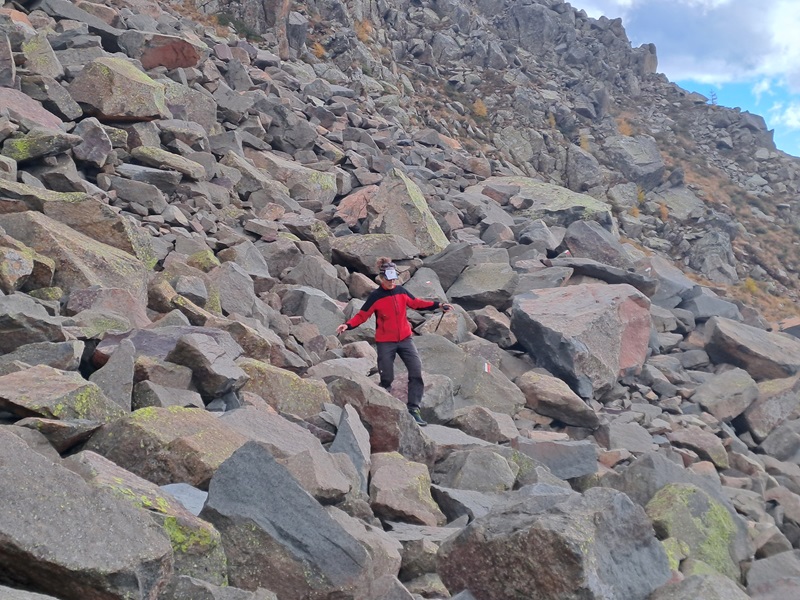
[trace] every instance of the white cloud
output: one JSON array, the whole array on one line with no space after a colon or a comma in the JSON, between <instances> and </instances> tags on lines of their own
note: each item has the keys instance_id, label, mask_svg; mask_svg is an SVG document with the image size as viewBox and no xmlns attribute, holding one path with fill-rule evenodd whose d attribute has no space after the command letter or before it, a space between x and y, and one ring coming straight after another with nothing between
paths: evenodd
<instances>
[{"instance_id":1,"label":"white cloud","mask_svg":"<svg viewBox=\"0 0 800 600\"><path fill-rule=\"evenodd\" d=\"M764 78L755 84L752 89L752 93L755 98L757 104L759 104L764 94L770 95L771 96L775 95L773 88L773 84L771 78Z\"/></svg>"},{"instance_id":2,"label":"white cloud","mask_svg":"<svg viewBox=\"0 0 800 600\"><path fill-rule=\"evenodd\" d=\"M800 130L800 101L794 101L787 104L781 102L775 103L769 111L772 123L782 126L790 130Z\"/></svg>"}]
</instances>

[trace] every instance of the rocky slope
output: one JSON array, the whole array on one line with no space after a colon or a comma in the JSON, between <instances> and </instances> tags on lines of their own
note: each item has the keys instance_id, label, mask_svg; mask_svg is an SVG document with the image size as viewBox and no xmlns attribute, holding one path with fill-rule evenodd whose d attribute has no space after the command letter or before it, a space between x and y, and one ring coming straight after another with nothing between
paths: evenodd
<instances>
[{"instance_id":1,"label":"rocky slope","mask_svg":"<svg viewBox=\"0 0 800 600\"><path fill-rule=\"evenodd\" d=\"M655 47L631 48L620 21L594 20L560 2L225 4L163 6L144 0L85 1L45 0L0 8L0 499L0 598L285 600L442 598L679 600L795 597L800 589L800 339L770 330L760 313L733 295L744 292L777 314L796 288L793 233L798 162L776 150L761 118L708 104L657 76ZM336 326L356 312L372 288L377 257L392 256L412 294L454 302L451 315L410 314L426 375L425 428L418 428L405 410L402 372L390 394L375 384L374 323L335 337Z\"/></svg>"}]
</instances>

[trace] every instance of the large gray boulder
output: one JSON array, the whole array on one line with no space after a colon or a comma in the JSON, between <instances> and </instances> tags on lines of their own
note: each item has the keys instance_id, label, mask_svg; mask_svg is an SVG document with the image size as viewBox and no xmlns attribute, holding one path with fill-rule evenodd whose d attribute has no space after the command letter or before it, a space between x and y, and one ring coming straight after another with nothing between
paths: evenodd
<instances>
[{"instance_id":1,"label":"large gray boulder","mask_svg":"<svg viewBox=\"0 0 800 600\"><path fill-rule=\"evenodd\" d=\"M548 503L539 496L523 497L517 501L495 505L486 516L477 519L455 538L444 543L439 551L438 571L451 593L467 589L483 600L573 600L619 598L630 600L646 600L650 594L670 578L670 570L666 552L656 537L644 511L623 494L592 488L583 495L575 494L564 500L563 495L554 495Z\"/></svg>"},{"instance_id":2,"label":"large gray boulder","mask_svg":"<svg viewBox=\"0 0 800 600\"><path fill-rule=\"evenodd\" d=\"M579 258L587 258L622 269L633 268L633 263L620 241L609 231L594 221L576 221L568 227L564 237L564 243L569 249L573 256ZM573 266L568 264L563 266Z\"/></svg>"},{"instance_id":3,"label":"large gray boulder","mask_svg":"<svg viewBox=\"0 0 800 600\"><path fill-rule=\"evenodd\" d=\"M611 389L619 376L640 370L646 357L650 331L649 299L629 285L606 285L582 284L565 288L539 290L515 296L511 314L511 329L521 344L538 363L566 381L579 396L586 398L602 394Z\"/></svg>"},{"instance_id":4,"label":"large gray boulder","mask_svg":"<svg viewBox=\"0 0 800 600\"><path fill-rule=\"evenodd\" d=\"M744 420L756 441L763 441L775 427L779 425L793 414L800 404L800 376L762 381L758 386L758 397L747 409L744 413Z\"/></svg>"},{"instance_id":5,"label":"large gray boulder","mask_svg":"<svg viewBox=\"0 0 800 600\"><path fill-rule=\"evenodd\" d=\"M519 277L508 265L485 263L467 267L447 290L448 300L457 303L468 310L479 309L488 304L500 310L505 310L509 305L513 294L517 286Z\"/></svg>"},{"instance_id":6,"label":"large gray boulder","mask_svg":"<svg viewBox=\"0 0 800 600\"><path fill-rule=\"evenodd\" d=\"M728 421L742 414L759 396L759 387L749 374L742 369L736 368L712 377L699 386L692 397L692 401L697 403L720 420Z\"/></svg>"},{"instance_id":7,"label":"large gray boulder","mask_svg":"<svg viewBox=\"0 0 800 600\"><path fill-rule=\"evenodd\" d=\"M31 298L23 294L13 294L0 297L0 353L11 353L28 344L44 342L63 342L67 340L67 334L62 328L62 319L50 316L44 307Z\"/></svg>"},{"instance_id":8,"label":"large gray boulder","mask_svg":"<svg viewBox=\"0 0 800 600\"><path fill-rule=\"evenodd\" d=\"M274 459L268 449L258 442L250 442L242 447L220 466L209 487L209 495L200 517L211 522L221 533L228 558L230 584L246 589L268 588L285 600L301 600L330 597L334 594L365 600L377 597L371 588L381 575L394 575L394 573L372 573L373 562L367 550L315 500L305 492L287 470Z\"/></svg>"},{"instance_id":9,"label":"large gray boulder","mask_svg":"<svg viewBox=\"0 0 800 600\"><path fill-rule=\"evenodd\" d=\"M653 189L662 182L666 168L655 140L649 136L641 135L636 137L618 136L608 139L604 146L604 150L612 165L619 170L631 181L638 184L646 190Z\"/></svg>"},{"instance_id":10,"label":"large gray boulder","mask_svg":"<svg viewBox=\"0 0 800 600\"><path fill-rule=\"evenodd\" d=\"M283 295L282 313L292 316L301 316L306 320L317 325L322 335L334 335L337 327L346 320L344 314L335 301L322 291L308 286L299 286Z\"/></svg>"},{"instance_id":11,"label":"large gray boulder","mask_svg":"<svg viewBox=\"0 0 800 600\"><path fill-rule=\"evenodd\" d=\"M437 335L423 335L415 338L415 343L422 360L424 372L448 376L453 381L453 394L457 408L476 405L497 412L513 415L525 404L525 397L503 372L481 357L467 353L457 345Z\"/></svg>"},{"instance_id":12,"label":"large gray boulder","mask_svg":"<svg viewBox=\"0 0 800 600\"><path fill-rule=\"evenodd\" d=\"M368 215L367 220L369 233L392 233L408 240L419 250L421 256L428 256L438 253L447 247L448 241L430 210L423 194L417 185L398 169L393 169L384 179L375 195L368 200L367 207Z\"/></svg>"},{"instance_id":13,"label":"large gray boulder","mask_svg":"<svg viewBox=\"0 0 800 600\"><path fill-rule=\"evenodd\" d=\"M0 513L0 568L3 578L37 591L67 600L84 600L88 598L154 598L171 575L173 564L172 548L169 539L149 516L122 501L93 488L77 475L28 447L21 439L4 427L0 429L0 474L5 484L0 487L0 502L4 508Z\"/></svg>"},{"instance_id":14,"label":"large gray boulder","mask_svg":"<svg viewBox=\"0 0 800 600\"><path fill-rule=\"evenodd\" d=\"M800 369L800 340L787 336L769 332L721 317L712 317L708 322L705 329L705 349L714 362L727 362L743 368L756 380L784 378L797 374Z\"/></svg>"}]
</instances>

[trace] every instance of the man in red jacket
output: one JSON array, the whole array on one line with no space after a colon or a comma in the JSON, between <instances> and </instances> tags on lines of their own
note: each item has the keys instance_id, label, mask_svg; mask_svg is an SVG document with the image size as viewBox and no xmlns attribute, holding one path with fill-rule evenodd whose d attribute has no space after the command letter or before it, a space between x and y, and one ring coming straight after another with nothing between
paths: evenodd
<instances>
[{"instance_id":1,"label":"man in red jacket","mask_svg":"<svg viewBox=\"0 0 800 600\"><path fill-rule=\"evenodd\" d=\"M380 273L377 279L380 287L372 292L359 312L351 319L337 328L337 335L363 324L374 312L377 323L375 339L377 347L380 385L388 390L394 380L394 360L396 355L400 356L408 371L408 399L407 404L409 413L420 426L428 425L421 416L420 409L424 386L421 361L412 339L412 330L406 314L407 307L417 310L435 310L440 308L446 312L453 308L450 304L416 298L402 286L398 285L398 275L396 265L388 258L383 257L377 260Z\"/></svg>"}]
</instances>

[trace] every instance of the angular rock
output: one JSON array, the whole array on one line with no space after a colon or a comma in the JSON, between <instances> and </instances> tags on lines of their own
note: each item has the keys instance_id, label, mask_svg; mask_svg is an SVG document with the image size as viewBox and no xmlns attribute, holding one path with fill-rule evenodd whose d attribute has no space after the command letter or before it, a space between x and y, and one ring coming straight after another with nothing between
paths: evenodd
<instances>
[{"instance_id":1,"label":"angular rock","mask_svg":"<svg viewBox=\"0 0 800 600\"><path fill-rule=\"evenodd\" d=\"M5 354L11 353L28 344L47 342L57 343L64 342L68 339L60 318L50 316L44 307L36 302L31 298L22 294L14 294L7 296L0 296L0 353Z\"/></svg>"},{"instance_id":2,"label":"angular rock","mask_svg":"<svg viewBox=\"0 0 800 600\"><path fill-rule=\"evenodd\" d=\"M519 276L512 270L510 266L486 263L469 266L462 272L452 286L447 289L448 299L462 306L468 310L479 309L488 304L500 310L505 310L510 304L511 299L517 287Z\"/></svg>"},{"instance_id":3,"label":"angular rock","mask_svg":"<svg viewBox=\"0 0 800 600\"><path fill-rule=\"evenodd\" d=\"M135 298L144 299L147 294L148 269L146 264L126 252L90 238L42 214L30 211L23 213L0 215L0 226L10 235L56 262L56 269L52 284L68 292L93 286L127 289Z\"/></svg>"},{"instance_id":4,"label":"angular rock","mask_svg":"<svg viewBox=\"0 0 800 600\"><path fill-rule=\"evenodd\" d=\"M135 353L135 346L128 340L123 340L118 349L104 366L89 377L90 381L98 386L106 396L121 407L126 413L130 412L133 388Z\"/></svg>"},{"instance_id":5,"label":"angular rock","mask_svg":"<svg viewBox=\"0 0 800 600\"><path fill-rule=\"evenodd\" d=\"M341 407L351 404L355 408L369 433L372 452L398 452L410 460L427 464L433 462L433 450L408 413L406 406L370 380L361 375L352 374L327 377L326 381L334 403Z\"/></svg>"},{"instance_id":6,"label":"angular rock","mask_svg":"<svg viewBox=\"0 0 800 600\"><path fill-rule=\"evenodd\" d=\"M342 414L337 426L336 437L328 449L332 454L339 453L345 454L350 458L358 473L361 485L359 490L364 494L368 494L368 481L371 464L371 451L369 435L356 410L350 405L345 405L342 409Z\"/></svg>"},{"instance_id":7,"label":"angular rock","mask_svg":"<svg viewBox=\"0 0 800 600\"><path fill-rule=\"evenodd\" d=\"M588 440L576 441L536 441L519 437L511 443L514 449L547 467L557 478L568 479L594 474L598 470L597 457L598 450L596 445Z\"/></svg>"},{"instance_id":8,"label":"angular rock","mask_svg":"<svg viewBox=\"0 0 800 600\"><path fill-rule=\"evenodd\" d=\"M411 259L419 255L419 251L413 243L405 238L391 233L373 233L369 234L339 237L332 240L331 245L333 262L357 271L371 275L378 275L376 264L379 257L387 256L396 262Z\"/></svg>"},{"instance_id":9,"label":"angular rock","mask_svg":"<svg viewBox=\"0 0 800 600\"><path fill-rule=\"evenodd\" d=\"M282 299L282 311L288 315L301 316L307 321L316 325L322 335L334 335L338 326L346 320L344 314L333 300L323 292L307 286L299 286L285 293Z\"/></svg>"},{"instance_id":10,"label":"angular rock","mask_svg":"<svg viewBox=\"0 0 800 600\"><path fill-rule=\"evenodd\" d=\"M612 137L605 142L604 149L613 166L617 168L631 181L640 185L646 190L653 189L662 182L666 168L655 140L651 136L641 135L636 137L622 136Z\"/></svg>"},{"instance_id":11,"label":"angular rock","mask_svg":"<svg viewBox=\"0 0 800 600\"><path fill-rule=\"evenodd\" d=\"M777 379L796 375L800 369L800 340L773 333L720 317L714 317L708 320L705 330L705 349L714 362L727 362L743 368L757 381L768 379Z\"/></svg>"},{"instance_id":12,"label":"angular rock","mask_svg":"<svg viewBox=\"0 0 800 600\"><path fill-rule=\"evenodd\" d=\"M413 243L423 257L438 253L447 247L448 241L432 214L422 193L418 186L399 170L394 169L383 180L377 192L368 202L368 233L392 233L408 240Z\"/></svg>"},{"instance_id":13,"label":"angular rock","mask_svg":"<svg viewBox=\"0 0 800 600\"><path fill-rule=\"evenodd\" d=\"M42 127L48 129L59 129L61 124L61 119L49 111L42 107L41 103L33 99L27 95L15 89L0 87L0 106L8 107L12 107L13 113Z\"/></svg>"},{"instance_id":14,"label":"angular rock","mask_svg":"<svg viewBox=\"0 0 800 600\"><path fill-rule=\"evenodd\" d=\"M422 525L435 526L445 524L445 518L430 495L431 482L427 467L423 464L413 462L406 459L397 452L373 454L370 475L369 493L371 506L377 515L385 520L400 520Z\"/></svg>"},{"instance_id":15,"label":"angular rock","mask_svg":"<svg viewBox=\"0 0 800 600\"><path fill-rule=\"evenodd\" d=\"M160 485L172 483L185 482L205 489L215 470L238 448L246 442L247 438L222 422L208 411L178 407L164 408L146 408L135 411L126 417L106 426L93 436L85 448L104 456L118 465L147 480Z\"/></svg>"},{"instance_id":16,"label":"angular rock","mask_svg":"<svg viewBox=\"0 0 800 600\"><path fill-rule=\"evenodd\" d=\"M246 374L249 378L241 391L255 393L261 397L271 406L279 411L293 414L303 418L307 418L317 414L323 409L323 404L330 401L330 395L327 388L323 382L307 379L302 379L297 375L284 369L278 368L260 361L248 358L239 358L236 363Z\"/></svg>"},{"instance_id":17,"label":"angular rock","mask_svg":"<svg viewBox=\"0 0 800 600\"><path fill-rule=\"evenodd\" d=\"M210 337L200 334L188 334L180 338L175 345L174 349L167 355L166 361L192 368L194 384L203 397L208 400L223 396L230 392L235 392L242 388L248 379L247 374L234 363L233 359L222 346Z\"/></svg>"},{"instance_id":18,"label":"angular rock","mask_svg":"<svg viewBox=\"0 0 800 600\"><path fill-rule=\"evenodd\" d=\"M519 435L518 431L511 416L506 414L494 412L479 406L474 406L457 410L449 425L457 428L472 436L491 442L498 443L510 442Z\"/></svg>"},{"instance_id":19,"label":"angular rock","mask_svg":"<svg viewBox=\"0 0 800 600\"><path fill-rule=\"evenodd\" d=\"M759 394L759 387L746 371L737 368L712 377L699 386L692 397L692 401L699 404L718 419L722 421L728 421L742 414L757 398Z\"/></svg>"},{"instance_id":20,"label":"angular rock","mask_svg":"<svg viewBox=\"0 0 800 600\"><path fill-rule=\"evenodd\" d=\"M202 43L189 41L177 36L159 34L133 30L128 30L121 35L118 42L122 50L130 57L139 60L146 71L160 66L169 69L197 67L207 54L207 50Z\"/></svg>"},{"instance_id":21,"label":"angular rock","mask_svg":"<svg viewBox=\"0 0 800 600\"><path fill-rule=\"evenodd\" d=\"M220 585L227 583L226 561L220 535L211 525L192 514L156 485L136 476L94 452L84 451L70 457L63 463L66 467L77 473L94 488L101 490L104 494L127 502L141 513L151 518L160 526L172 545L175 575L201 577L207 581Z\"/></svg>"},{"instance_id":22,"label":"angular rock","mask_svg":"<svg viewBox=\"0 0 800 600\"><path fill-rule=\"evenodd\" d=\"M654 535L644 511L622 494L599 489L590 489L584 495L556 496L548 504L536 495L496 506L485 516L477 519L456 537L444 543L439 552L438 572L451 592L468 589L484 600L551 600L571 598L597 599L615 597L637 600L646 600L650 594L670 578L670 570L666 553Z\"/></svg>"},{"instance_id":23,"label":"angular rock","mask_svg":"<svg viewBox=\"0 0 800 600\"><path fill-rule=\"evenodd\" d=\"M0 515L0 530L3 540L0 550L0 565L5 577L34 590L71 600L95 597L122 598L126 597L153 598L166 583L172 572L172 548L167 537L150 518L126 503L95 491L80 477L32 450L16 436L2 428L0 432L0 473L4 481L25 481L25 485L0 485L0 501L5 508Z\"/></svg>"},{"instance_id":24,"label":"angular rock","mask_svg":"<svg viewBox=\"0 0 800 600\"><path fill-rule=\"evenodd\" d=\"M23 136L10 137L5 140L2 147L2 154L20 164L29 162L38 159L63 153L81 143L81 137L65 133L59 130L53 130L41 128L34 128Z\"/></svg>"},{"instance_id":25,"label":"angular rock","mask_svg":"<svg viewBox=\"0 0 800 600\"><path fill-rule=\"evenodd\" d=\"M302 427L270 411L251 407L243 408L227 412L220 418L222 422L247 438L258 442L268 449L273 457L287 468L289 472L304 489L321 502L330 503L340 501L350 489L350 484L330 454L325 451L320 442L314 435Z\"/></svg>"},{"instance_id":26,"label":"angular rock","mask_svg":"<svg viewBox=\"0 0 800 600\"><path fill-rule=\"evenodd\" d=\"M63 371L44 365L39 365L26 370L8 374L0 377L0 408L7 410L21 417L38 416L57 419L86 419L100 421L111 421L124 415L124 411L117 405L106 397L98 386L85 380L79 373Z\"/></svg>"},{"instance_id":27,"label":"angular rock","mask_svg":"<svg viewBox=\"0 0 800 600\"><path fill-rule=\"evenodd\" d=\"M496 176L487 179L476 185L465 189L466 193L474 192L479 193L488 186L506 185L517 186L520 190L511 202L518 201L527 208L516 213L534 220L541 219L549 226L559 225L566 228L573 222L583 220L592 220L608 225L612 224L611 206L588 195L573 192L566 188L527 177L500 177Z\"/></svg>"},{"instance_id":28,"label":"angular rock","mask_svg":"<svg viewBox=\"0 0 800 600\"><path fill-rule=\"evenodd\" d=\"M775 427L779 425L793 414L800 405L800 376L764 381L758 384L758 398L745 410L743 418L756 441L762 442Z\"/></svg>"},{"instance_id":29,"label":"angular rock","mask_svg":"<svg viewBox=\"0 0 800 600\"><path fill-rule=\"evenodd\" d=\"M565 288L540 290L515 297L511 317L511 327L520 342L542 366L563 379L582 397L589 398L596 394L601 395L610 389L620 375L640 370L646 357L650 328L649 301L640 292L629 286L583 284Z\"/></svg>"},{"instance_id":30,"label":"angular rock","mask_svg":"<svg viewBox=\"0 0 800 600\"><path fill-rule=\"evenodd\" d=\"M89 113L101 120L138 121L173 117L166 105L164 86L137 69L133 64L123 59L114 57L100 57L85 66L70 84L69 91L74 100L80 104Z\"/></svg>"},{"instance_id":31,"label":"angular rock","mask_svg":"<svg viewBox=\"0 0 800 600\"><path fill-rule=\"evenodd\" d=\"M246 157L252 160L256 167L269 173L273 178L286 186L289 190L291 197L301 203L310 201L323 206L330 205L337 194L336 177L334 173L315 170L301 165L296 162L287 160L269 152L259 152L248 149L244 152Z\"/></svg>"},{"instance_id":32,"label":"angular rock","mask_svg":"<svg viewBox=\"0 0 800 600\"><path fill-rule=\"evenodd\" d=\"M437 485L456 489L498 493L512 489L514 485L519 468L516 464L510 463L504 457L488 448L476 448L476 449L454 452L435 466L433 480Z\"/></svg>"},{"instance_id":33,"label":"angular rock","mask_svg":"<svg viewBox=\"0 0 800 600\"><path fill-rule=\"evenodd\" d=\"M614 235L595 221L576 221L568 227L564 237L564 243L574 257L592 259L598 262L626 270L633 267L633 262L627 254L624 247Z\"/></svg>"},{"instance_id":34,"label":"angular rock","mask_svg":"<svg viewBox=\"0 0 800 600\"><path fill-rule=\"evenodd\" d=\"M558 378L532 371L528 371L516 379L516 384L525 396L527 406L540 414L551 417L569 425L596 429L599 425L599 419L596 412L581 398L570 389L568 385Z\"/></svg>"},{"instance_id":35,"label":"angular rock","mask_svg":"<svg viewBox=\"0 0 800 600\"><path fill-rule=\"evenodd\" d=\"M370 580L376 580L378 573L371 573L371 559L365 548L299 486L286 469L275 461L266 449L255 441L245 445L220 467L209 487L209 496L201 516L216 526L222 536L228 554L229 580L232 585L251 589L262 586L276 592L281 599L294 600L337 593L348 594L356 600L370 599Z\"/></svg>"},{"instance_id":36,"label":"angular rock","mask_svg":"<svg viewBox=\"0 0 800 600\"><path fill-rule=\"evenodd\" d=\"M690 484L675 484L665 485L648 503L645 510L651 519L657 534L661 539L676 538L687 545L689 558L703 561L718 572L734 580L738 579L740 575L739 565L733 559L736 530L736 525L724 506L715 500L701 489Z\"/></svg>"},{"instance_id":37,"label":"angular rock","mask_svg":"<svg viewBox=\"0 0 800 600\"><path fill-rule=\"evenodd\" d=\"M3 368L16 360L32 366L45 365L64 371L77 371L85 348L84 341L67 341L65 342L38 342L21 345L15 350L0 356L0 373L3 373ZM1 330L0 336L11 332ZM0 302L0 311L3 307L2 301Z\"/></svg>"},{"instance_id":38,"label":"angular rock","mask_svg":"<svg viewBox=\"0 0 800 600\"><path fill-rule=\"evenodd\" d=\"M131 404L131 410L137 410L141 408L152 407L162 407L164 408L172 406L204 408L205 406L201 396L195 391L165 387L151 381L146 380L137 383L133 389Z\"/></svg>"},{"instance_id":39,"label":"angular rock","mask_svg":"<svg viewBox=\"0 0 800 600\"><path fill-rule=\"evenodd\" d=\"M113 148L112 142L106 131L101 125L97 119L93 118L83 119L72 132L81 137L83 141L72 149L73 154L76 159L92 164L98 168L102 168L105 164Z\"/></svg>"},{"instance_id":40,"label":"angular rock","mask_svg":"<svg viewBox=\"0 0 800 600\"><path fill-rule=\"evenodd\" d=\"M693 575L677 583L671 583L660 588L651 595L649 600L697 600L701 598L705 600L746 600L750 597L737 586L735 582L729 578L718 574L710 573Z\"/></svg>"},{"instance_id":41,"label":"angular rock","mask_svg":"<svg viewBox=\"0 0 800 600\"><path fill-rule=\"evenodd\" d=\"M19 420L15 424L16 426L29 428L41 433L58 453L64 453L76 446L88 440L102 424L101 422L81 419L72 419L67 421L30 417Z\"/></svg>"},{"instance_id":42,"label":"angular rock","mask_svg":"<svg viewBox=\"0 0 800 600\"><path fill-rule=\"evenodd\" d=\"M666 435L670 441L675 445L691 449L699 455L702 459L712 461L719 469L725 469L729 467L728 455L721 439L712 433L697 426L690 426L672 432Z\"/></svg>"}]
</instances>

